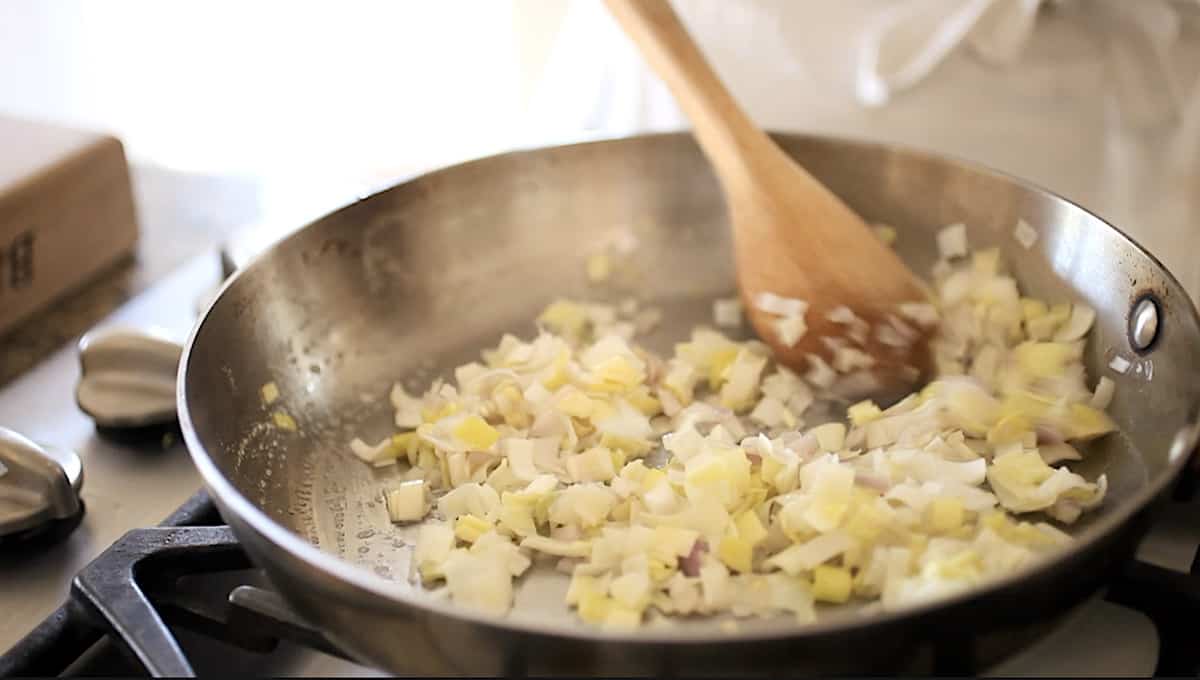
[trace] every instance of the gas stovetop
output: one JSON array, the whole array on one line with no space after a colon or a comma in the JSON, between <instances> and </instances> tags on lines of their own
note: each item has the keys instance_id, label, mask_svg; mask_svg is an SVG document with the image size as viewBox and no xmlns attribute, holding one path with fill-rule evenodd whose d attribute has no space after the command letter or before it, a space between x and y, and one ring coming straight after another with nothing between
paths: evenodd
<instances>
[{"instance_id":1,"label":"gas stovetop","mask_svg":"<svg viewBox=\"0 0 1200 680\"><path fill-rule=\"evenodd\" d=\"M97 619L78 598L67 608L74 577L117 542L161 545L165 534L126 534L132 530L161 524L220 525L220 520L204 495L195 496L202 485L175 431L169 428L151 428L138 432L98 431L92 420L75 405L75 390L80 374L77 350L73 346L59 351L30 372L0 390L0 422L39 443L75 450L83 461L85 481L80 494L85 510L77 526L65 537L47 536L0 547L0 599L5 615L0 617L0 650L8 651L0 662L0 675L125 673L142 671L122 646L102 638L93 624ZM210 621L208 627L192 624L193 631L179 625L181 605L173 612L162 611L163 618L178 628L178 642L199 674L228 669L274 675L374 675L374 670L293 642L273 645L261 635L241 642L253 652L208 636L220 621ZM181 342L195 321L197 311L232 264L228 252L199 257L117 311L101 325L152 329ZM97 600L118 602L110 576L131 566L97 560L90 572L101 576ZM192 551L188 567L204 561L208 572L246 559L235 550L210 550L215 562ZM230 572L246 584L262 583L261 575L243 570ZM225 599L219 591L208 592L214 613ZM237 623L226 637L236 636ZM225 544L233 543L225 529Z\"/></svg>"},{"instance_id":2,"label":"gas stovetop","mask_svg":"<svg viewBox=\"0 0 1200 680\"><path fill-rule=\"evenodd\" d=\"M80 371L76 348L66 348L0 392L0 421L37 442L79 452L86 473L81 495L85 508L81 521L64 527L65 536L46 535L21 544L0 546L0 651L0 675L141 673L147 668L161 674L236 672L273 675L374 675L378 672L343 658L315 626L295 615L247 560L200 488L200 481L174 431L151 428L133 434L102 431L75 406L74 393ZM1081 605L1050 633L998 665L982 669L971 667L969 654L950 654L926 671L1007 676L1143 676L1155 673L1198 675L1200 655L1189 634L1200 613L1200 513L1190 501L1170 504L1138 554L1107 591ZM105 324L153 328L181 342L195 319L196 310L223 277L222 258L214 254L196 260L120 309Z\"/></svg>"}]
</instances>

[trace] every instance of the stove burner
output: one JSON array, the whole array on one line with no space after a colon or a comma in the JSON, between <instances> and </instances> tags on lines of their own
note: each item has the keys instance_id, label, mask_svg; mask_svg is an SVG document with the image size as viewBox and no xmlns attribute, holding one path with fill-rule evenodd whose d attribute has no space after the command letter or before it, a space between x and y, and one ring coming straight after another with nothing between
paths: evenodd
<instances>
[{"instance_id":1,"label":"stove burner","mask_svg":"<svg viewBox=\"0 0 1200 680\"><path fill-rule=\"evenodd\" d=\"M130 531L82 570L72 583L70 599L0 659L0 677L60 674L107 633L119 640L130 658L154 677L194 677L193 669L168 626L191 630L253 652L270 652L284 639L345 659L343 654L266 587L242 551L228 526L223 525L208 495L201 491L158 527ZM193 577L227 571L229 577L216 594Z\"/></svg>"},{"instance_id":2,"label":"stove burner","mask_svg":"<svg viewBox=\"0 0 1200 680\"><path fill-rule=\"evenodd\" d=\"M202 590L182 587L181 579L203 573L243 571L253 569L228 526L199 527L160 527L130 531L76 577L72 586L72 600L95 627L103 629L109 626L152 677L182 677L194 675L193 669L164 622L170 622L252 651L270 652L283 637L335 655L341 654L314 628L303 621L274 593L252 584L235 585L223 601Z\"/></svg>"},{"instance_id":3,"label":"stove burner","mask_svg":"<svg viewBox=\"0 0 1200 680\"><path fill-rule=\"evenodd\" d=\"M70 599L0 659L0 677L61 674L106 636L118 641L129 658L153 676L193 676L194 670L172 631L191 631L251 652L268 652L285 640L346 659L345 655L274 593L260 572L253 568L228 527L223 525L210 499L202 490L156 528L132 530L80 572L72 586ZM1108 601L1135 609L1152 619L1160 635L1157 674L1195 677L1200 671L1200 649L1192 643L1193 623L1200 615L1200 557L1193 564L1189 575L1133 560L1121 570L1108 591ZM933 674L969 675L977 671L969 661L975 641L966 637L938 648Z\"/></svg>"}]
</instances>

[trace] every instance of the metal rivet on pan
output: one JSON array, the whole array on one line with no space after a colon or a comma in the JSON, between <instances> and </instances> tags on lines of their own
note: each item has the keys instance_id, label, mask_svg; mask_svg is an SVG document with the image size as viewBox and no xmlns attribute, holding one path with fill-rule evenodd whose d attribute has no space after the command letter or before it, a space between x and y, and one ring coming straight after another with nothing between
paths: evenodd
<instances>
[{"instance_id":1,"label":"metal rivet on pan","mask_svg":"<svg viewBox=\"0 0 1200 680\"><path fill-rule=\"evenodd\" d=\"M1130 338L1135 350L1142 351L1147 349L1153 344L1159 329L1159 309L1157 303L1152 297L1147 296L1140 299L1135 305L1133 312L1130 317Z\"/></svg>"}]
</instances>

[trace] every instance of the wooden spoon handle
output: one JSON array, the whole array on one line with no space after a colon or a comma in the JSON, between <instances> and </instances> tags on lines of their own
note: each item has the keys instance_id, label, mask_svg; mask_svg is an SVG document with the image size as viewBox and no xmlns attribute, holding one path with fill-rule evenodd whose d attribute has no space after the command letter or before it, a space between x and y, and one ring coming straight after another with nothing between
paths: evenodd
<instances>
[{"instance_id":1,"label":"wooden spoon handle","mask_svg":"<svg viewBox=\"0 0 1200 680\"><path fill-rule=\"evenodd\" d=\"M774 144L751 120L726 89L699 50L667 0L605 0L608 9L638 47L647 61L668 86L693 125L695 134L703 150L715 167L723 183L727 184L752 172L746 165L747 160L756 158Z\"/></svg>"}]
</instances>

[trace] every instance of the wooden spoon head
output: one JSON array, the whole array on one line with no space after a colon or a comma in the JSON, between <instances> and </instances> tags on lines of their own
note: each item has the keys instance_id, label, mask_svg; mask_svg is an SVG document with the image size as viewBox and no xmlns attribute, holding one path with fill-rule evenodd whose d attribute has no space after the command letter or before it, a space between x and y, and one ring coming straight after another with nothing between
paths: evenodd
<instances>
[{"instance_id":1,"label":"wooden spoon head","mask_svg":"<svg viewBox=\"0 0 1200 680\"><path fill-rule=\"evenodd\" d=\"M825 188L813 182L801 192L762 192L748 200L730 200L739 288L747 316L761 339L773 348L777 361L802 374L811 371L815 357L839 370L837 390L853 398L869 395L881 398L904 395L928 375L931 363L927 342L934 325L917 321L907 303L930 304L928 289L866 223ZM784 342L780 316L763 309L763 293L807 302L804 318L806 331L794 345Z\"/></svg>"},{"instance_id":2,"label":"wooden spoon head","mask_svg":"<svg viewBox=\"0 0 1200 680\"><path fill-rule=\"evenodd\" d=\"M923 329L910 330L911 345L889 345L876 329L899 324L893 333L910 327L898 317L897 304L926 299L919 281L890 250L883 245L857 215L778 147L745 113L719 81L666 0L606 0L612 13L670 88L693 124L695 135L722 183L732 216L739 285L749 317L760 337L771 346L782 363L803 372L808 369L808 356L820 356L834 364L848 363L829 343L842 342L866 356L872 356L870 373L883 385L912 385L927 362ZM807 332L795 344L781 341L775 316L761 311L755 301L762 292L807 301ZM836 309L846 305L866 328L851 329L836 321Z\"/></svg>"}]
</instances>

